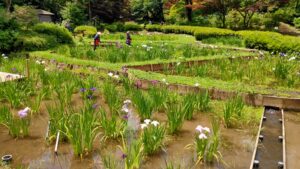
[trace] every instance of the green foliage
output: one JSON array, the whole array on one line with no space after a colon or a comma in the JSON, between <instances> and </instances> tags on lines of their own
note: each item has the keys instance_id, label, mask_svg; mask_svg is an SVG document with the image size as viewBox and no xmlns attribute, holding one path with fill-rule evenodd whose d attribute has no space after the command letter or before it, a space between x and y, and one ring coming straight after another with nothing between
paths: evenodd
<instances>
[{"instance_id":1,"label":"green foliage","mask_svg":"<svg viewBox=\"0 0 300 169\"><path fill-rule=\"evenodd\" d=\"M125 22L124 29L126 31L141 31L142 29L142 27L138 24L134 22Z\"/></svg>"},{"instance_id":2,"label":"green foliage","mask_svg":"<svg viewBox=\"0 0 300 169\"><path fill-rule=\"evenodd\" d=\"M281 59L280 61L279 59L275 67L274 73L275 77L279 80L283 80L281 81L287 80L288 77L291 70L291 67L285 60Z\"/></svg>"},{"instance_id":3,"label":"green foliage","mask_svg":"<svg viewBox=\"0 0 300 169\"><path fill-rule=\"evenodd\" d=\"M21 137L25 137L29 135L30 117L29 113L24 117L14 117L14 115L10 112L9 108L4 106L0 108L0 124L4 125L9 131L9 134L13 137L17 137L17 138Z\"/></svg>"},{"instance_id":4,"label":"green foliage","mask_svg":"<svg viewBox=\"0 0 300 169\"><path fill-rule=\"evenodd\" d=\"M199 111L208 111L210 108L210 104L209 106L210 100L210 98L208 90L207 90L203 93L197 94L196 99L196 109Z\"/></svg>"},{"instance_id":5,"label":"green foliage","mask_svg":"<svg viewBox=\"0 0 300 169\"><path fill-rule=\"evenodd\" d=\"M24 33L18 37L14 44L15 48L20 50L20 49L28 51L41 50L49 49L58 45L57 40L54 36L47 35L43 34L39 34L32 32L28 33Z\"/></svg>"},{"instance_id":6,"label":"green foliage","mask_svg":"<svg viewBox=\"0 0 300 169\"><path fill-rule=\"evenodd\" d=\"M174 3L171 7L166 16L166 20L170 23L174 24L176 23L183 22L185 19L185 5L184 1L180 0L182 1L177 2L179 3Z\"/></svg>"},{"instance_id":7,"label":"green foliage","mask_svg":"<svg viewBox=\"0 0 300 169\"><path fill-rule=\"evenodd\" d=\"M110 25L106 25L105 28L106 29L110 32L117 32L118 30L118 25L116 24L108 24Z\"/></svg>"},{"instance_id":8,"label":"green foliage","mask_svg":"<svg viewBox=\"0 0 300 169\"><path fill-rule=\"evenodd\" d=\"M164 147L164 143L166 132L165 127L161 125L155 124L156 125L150 124L148 124L147 127L143 128L141 136L141 139L143 143L144 147L144 152L148 155L154 154ZM155 122L157 121L152 121Z\"/></svg>"},{"instance_id":9,"label":"green foliage","mask_svg":"<svg viewBox=\"0 0 300 169\"><path fill-rule=\"evenodd\" d=\"M275 51L286 52L291 51L289 52L296 51L300 51L299 47L300 43L299 39L296 37L282 35L278 33L272 32L252 31L241 31L237 33L239 33L245 41L246 47L250 48L263 49L261 50Z\"/></svg>"},{"instance_id":10,"label":"green foliage","mask_svg":"<svg viewBox=\"0 0 300 169\"><path fill-rule=\"evenodd\" d=\"M179 103L170 103L172 104L168 105L167 113L168 121L168 129L170 134L174 134L180 130L183 124L185 115L184 109L184 105Z\"/></svg>"},{"instance_id":11,"label":"green foliage","mask_svg":"<svg viewBox=\"0 0 300 169\"><path fill-rule=\"evenodd\" d=\"M19 26L17 22L14 18L10 18L8 14L6 13L4 9L0 8L0 41L6 43L0 43L0 51L5 52L9 52L14 50L14 46L13 48L14 43L17 38L18 34Z\"/></svg>"},{"instance_id":12,"label":"green foliage","mask_svg":"<svg viewBox=\"0 0 300 169\"><path fill-rule=\"evenodd\" d=\"M111 112L113 115L117 114L121 107L121 101L119 95L119 93L112 81L106 81L103 86L103 92L102 92L104 96L105 100L109 107Z\"/></svg>"},{"instance_id":13,"label":"green foliage","mask_svg":"<svg viewBox=\"0 0 300 169\"><path fill-rule=\"evenodd\" d=\"M67 43L72 44L73 42L73 38L71 33L65 28L61 26L51 23L40 23L33 26L33 30L39 33L50 35L56 37L57 41L57 42L62 43Z\"/></svg>"},{"instance_id":14,"label":"green foliage","mask_svg":"<svg viewBox=\"0 0 300 169\"><path fill-rule=\"evenodd\" d=\"M194 143L194 147L198 158L197 163L201 161L203 161L209 163L213 162L215 160L219 161L221 156L219 151L220 139L220 125L218 120L214 119L212 123L212 131L208 128L207 127L203 127L200 125L197 126L196 131L195 139Z\"/></svg>"},{"instance_id":15,"label":"green foliage","mask_svg":"<svg viewBox=\"0 0 300 169\"><path fill-rule=\"evenodd\" d=\"M103 130L103 134L104 136L102 138L104 142L107 139L115 139L119 137L124 133L126 124L125 122L120 120L121 119L117 119L117 116L113 115L109 118L107 113L102 107L100 110L100 126Z\"/></svg>"},{"instance_id":16,"label":"green foliage","mask_svg":"<svg viewBox=\"0 0 300 169\"><path fill-rule=\"evenodd\" d=\"M85 35L89 36L89 37L93 36L97 33L97 29L95 27L86 25L80 25L82 26L78 26L74 29L74 33L78 34L83 33Z\"/></svg>"},{"instance_id":17,"label":"green foliage","mask_svg":"<svg viewBox=\"0 0 300 169\"><path fill-rule=\"evenodd\" d=\"M192 120L194 112L195 112L197 103L197 98L196 100L197 95L193 93L190 93L186 95L183 99L184 110L183 110L185 115L185 119L190 120Z\"/></svg>"},{"instance_id":18,"label":"green foliage","mask_svg":"<svg viewBox=\"0 0 300 169\"><path fill-rule=\"evenodd\" d=\"M150 119L152 115L154 110L154 106L153 101L149 96L144 93L143 93L139 90L135 90L132 94L132 100L138 112L140 117L142 120L146 119Z\"/></svg>"},{"instance_id":19,"label":"green foliage","mask_svg":"<svg viewBox=\"0 0 300 169\"><path fill-rule=\"evenodd\" d=\"M225 123L225 127L229 128L235 126L243 117L243 109L245 105L243 101L241 96L240 96L233 98L226 102L223 111L223 118Z\"/></svg>"},{"instance_id":20,"label":"green foliage","mask_svg":"<svg viewBox=\"0 0 300 169\"><path fill-rule=\"evenodd\" d=\"M28 80L23 80L25 81L17 82L11 81L4 83L0 84L0 93L3 94L1 97L10 103L12 107L17 108L24 104L27 99L33 94L34 94L33 83L32 81Z\"/></svg>"},{"instance_id":21,"label":"green foliage","mask_svg":"<svg viewBox=\"0 0 300 169\"><path fill-rule=\"evenodd\" d=\"M39 110L40 112L41 103L43 99L46 95L45 90L42 90L36 97L34 100L35 101L29 101L30 104L28 105L30 105L32 114L40 114Z\"/></svg>"},{"instance_id":22,"label":"green foliage","mask_svg":"<svg viewBox=\"0 0 300 169\"><path fill-rule=\"evenodd\" d=\"M296 18L294 18L293 23L295 26L295 27L300 28L300 17Z\"/></svg>"},{"instance_id":23,"label":"green foliage","mask_svg":"<svg viewBox=\"0 0 300 169\"><path fill-rule=\"evenodd\" d=\"M136 140L134 139L128 143L124 140L124 136L122 136L122 146L118 146L122 152L122 157L124 161L124 169L135 169L140 168L140 166L144 157L144 145L142 141L140 140Z\"/></svg>"},{"instance_id":24,"label":"green foliage","mask_svg":"<svg viewBox=\"0 0 300 169\"><path fill-rule=\"evenodd\" d=\"M295 10L291 9L293 8L286 7L284 8L280 8L273 13L272 17L273 23L274 21L277 25L280 22L291 23L293 20L293 18L295 14Z\"/></svg>"},{"instance_id":25,"label":"green foliage","mask_svg":"<svg viewBox=\"0 0 300 169\"><path fill-rule=\"evenodd\" d=\"M54 106L47 106L47 110L49 115L49 120L50 124L49 125L49 129L48 138L47 138L50 143L56 139L57 133L58 131L62 132L60 134L60 140L65 141L67 141L67 136L66 134L67 130L66 125L68 122L70 118L70 113L68 110L64 110L64 107L61 105L58 105Z\"/></svg>"},{"instance_id":26,"label":"green foliage","mask_svg":"<svg viewBox=\"0 0 300 169\"><path fill-rule=\"evenodd\" d=\"M39 20L37 12L35 8L31 6L14 6L15 9L13 13L12 14L13 17L16 18L17 22L21 25L26 27L27 28L39 22Z\"/></svg>"},{"instance_id":27,"label":"green foliage","mask_svg":"<svg viewBox=\"0 0 300 169\"><path fill-rule=\"evenodd\" d=\"M166 103L168 95L168 90L165 88L161 88L154 86L150 88L148 92L149 96L152 98L154 106L156 111L158 111L166 107Z\"/></svg>"},{"instance_id":28,"label":"green foliage","mask_svg":"<svg viewBox=\"0 0 300 169\"><path fill-rule=\"evenodd\" d=\"M159 21L159 22L163 20L163 1L161 0L146 0L142 1L138 0L133 0L129 3L131 3L131 8L133 17L138 21L141 21L149 19L150 20L155 21Z\"/></svg>"},{"instance_id":29,"label":"green foliage","mask_svg":"<svg viewBox=\"0 0 300 169\"><path fill-rule=\"evenodd\" d=\"M68 22L70 22L72 26L73 27L84 24L86 22L87 18L85 11L85 10L79 3L73 2L67 2L66 5L61 11L62 18Z\"/></svg>"},{"instance_id":30,"label":"green foliage","mask_svg":"<svg viewBox=\"0 0 300 169\"><path fill-rule=\"evenodd\" d=\"M94 141L98 134L98 130L99 126L98 125L99 113L95 111L90 103L87 103L80 111L72 113L72 114L66 125L66 134L72 145L74 152L74 154L81 157L89 155L89 153L91 153L93 149L93 145Z\"/></svg>"},{"instance_id":31,"label":"green foliage","mask_svg":"<svg viewBox=\"0 0 300 169\"><path fill-rule=\"evenodd\" d=\"M244 40L241 38L237 36L233 36L229 37L215 37L207 38L202 40L203 43L219 45L235 46L240 47L245 47Z\"/></svg>"},{"instance_id":32,"label":"green foliage","mask_svg":"<svg viewBox=\"0 0 300 169\"><path fill-rule=\"evenodd\" d=\"M167 26L151 25L147 25L146 29L150 31L161 31L165 33L180 33L191 34L195 36L197 40L202 40L207 38L218 37L230 37L234 36L239 37L243 39L246 47L270 51L291 52L296 52L300 51L300 40L296 37L282 35L278 33L274 32L262 31L234 31L226 29L214 28L203 27L189 26Z\"/></svg>"}]
</instances>

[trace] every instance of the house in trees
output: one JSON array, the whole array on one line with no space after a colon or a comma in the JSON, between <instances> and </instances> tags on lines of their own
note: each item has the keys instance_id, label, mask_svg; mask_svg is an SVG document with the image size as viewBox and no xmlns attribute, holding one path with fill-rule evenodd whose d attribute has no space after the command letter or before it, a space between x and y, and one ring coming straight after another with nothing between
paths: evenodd
<instances>
[{"instance_id":1,"label":"house in trees","mask_svg":"<svg viewBox=\"0 0 300 169\"><path fill-rule=\"evenodd\" d=\"M41 9L37 9L37 11L38 17L40 22L52 22L53 20L53 18L51 18L55 15L52 13Z\"/></svg>"}]
</instances>

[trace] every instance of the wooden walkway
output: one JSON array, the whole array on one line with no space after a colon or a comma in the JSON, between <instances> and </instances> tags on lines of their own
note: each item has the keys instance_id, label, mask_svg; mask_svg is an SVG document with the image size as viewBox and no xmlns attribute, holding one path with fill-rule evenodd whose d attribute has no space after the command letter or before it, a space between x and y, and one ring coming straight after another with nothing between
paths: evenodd
<instances>
[{"instance_id":1,"label":"wooden walkway","mask_svg":"<svg viewBox=\"0 0 300 169\"><path fill-rule=\"evenodd\" d=\"M20 75L8 73L4 72L0 72L0 84L2 82L11 81L24 78L25 77Z\"/></svg>"}]
</instances>

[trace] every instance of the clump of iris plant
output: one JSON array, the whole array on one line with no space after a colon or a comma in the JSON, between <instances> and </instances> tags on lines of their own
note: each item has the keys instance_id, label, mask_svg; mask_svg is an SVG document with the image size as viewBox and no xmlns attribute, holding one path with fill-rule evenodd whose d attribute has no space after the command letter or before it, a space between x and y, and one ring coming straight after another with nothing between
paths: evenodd
<instances>
[{"instance_id":1,"label":"clump of iris plant","mask_svg":"<svg viewBox=\"0 0 300 169\"><path fill-rule=\"evenodd\" d=\"M2 107L0 110L0 123L6 127L9 131L9 133L12 137L21 138L25 137L29 135L30 117L29 118L30 109L31 108L27 107L26 108L19 111L18 110L17 116L14 116L7 107Z\"/></svg>"},{"instance_id":2,"label":"clump of iris plant","mask_svg":"<svg viewBox=\"0 0 300 169\"><path fill-rule=\"evenodd\" d=\"M219 129L219 125L218 121L214 120L212 124L212 130L209 128L204 126L198 125L195 129L196 131L195 136L195 140L193 145L188 145L188 147L192 147L194 148L197 155L197 163L202 162L212 162L215 160L219 161L219 159L221 156L220 152L218 151L219 147L220 138Z\"/></svg>"},{"instance_id":3,"label":"clump of iris plant","mask_svg":"<svg viewBox=\"0 0 300 169\"><path fill-rule=\"evenodd\" d=\"M164 143L165 139L166 131L165 127L155 120L145 119L141 126L142 133L141 134L141 139L144 145L144 152L148 155L154 154L156 152L164 148Z\"/></svg>"}]
</instances>

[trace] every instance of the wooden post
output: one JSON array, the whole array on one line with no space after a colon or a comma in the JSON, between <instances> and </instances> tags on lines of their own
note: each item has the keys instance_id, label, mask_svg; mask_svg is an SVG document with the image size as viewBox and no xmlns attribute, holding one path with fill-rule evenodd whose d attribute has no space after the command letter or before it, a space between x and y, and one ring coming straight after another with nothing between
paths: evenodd
<instances>
[{"instance_id":1,"label":"wooden post","mask_svg":"<svg viewBox=\"0 0 300 169\"><path fill-rule=\"evenodd\" d=\"M26 69L27 77L28 79L30 76L29 62L29 55L27 52L26 57L26 67L27 71Z\"/></svg>"}]
</instances>

